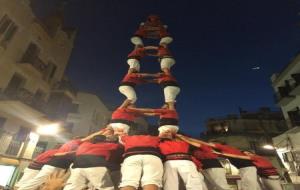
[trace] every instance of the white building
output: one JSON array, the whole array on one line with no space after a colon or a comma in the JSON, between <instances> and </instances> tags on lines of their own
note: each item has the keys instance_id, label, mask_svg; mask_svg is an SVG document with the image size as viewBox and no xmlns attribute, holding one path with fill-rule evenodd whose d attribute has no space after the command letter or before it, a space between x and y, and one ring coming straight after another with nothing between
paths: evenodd
<instances>
[{"instance_id":1,"label":"white building","mask_svg":"<svg viewBox=\"0 0 300 190\"><path fill-rule=\"evenodd\" d=\"M103 103L98 96L97 96L93 94L82 92L78 92L76 98L76 100L78 104L78 112L79 122L78 122L73 126L72 131L72 135L75 136L85 136L94 132L97 131L105 126L109 120L111 115L111 113L108 109Z\"/></svg>"},{"instance_id":2,"label":"white building","mask_svg":"<svg viewBox=\"0 0 300 190\"><path fill-rule=\"evenodd\" d=\"M300 95L300 54L297 54L283 70L279 73L273 74L271 78L273 88L275 92L275 100L277 104L281 109L289 127L292 128L296 126L300 126Z\"/></svg>"},{"instance_id":3,"label":"white building","mask_svg":"<svg viewBox=\"0 0 300 190\"><path fill-rule=\"evenodd\" d=\"M51 123L57 117L46 117L52 111L47 109L51 104L55 108L58 104L54 100L60 98L63 103L62 98L70 97L70 101L64 104L72 107L73 96L62 81L64 74L73 46L75 31L72 29L63 28L63 22L62 13L58 11L48 17L43 21L38 20L32 11L29 0L0 0L0 142L0 185L6 185L9 183L13 173L16 174L15 169L17 165L20 172L28 163L34 153L36 145L39 139L39 135L35 132L38 126Z\"/></svg>"},{"instance_id":4,"label":"white building","mask_svg":"<svg viewBox=\"0 0 300 190\"><path fill-rule=\"evenodd\" d=\"M273 89L274 87L276 102L281 109L283 113L290 130L274 138L273 139L274 145L281 160L283 164L287 170L290 180L294 183L300 184L300 139L300 130L299 132L300 124L300 54L298 53L288 64L280 73L273 74L271 78L272 84Z\"/></svg>"}]
</instances>

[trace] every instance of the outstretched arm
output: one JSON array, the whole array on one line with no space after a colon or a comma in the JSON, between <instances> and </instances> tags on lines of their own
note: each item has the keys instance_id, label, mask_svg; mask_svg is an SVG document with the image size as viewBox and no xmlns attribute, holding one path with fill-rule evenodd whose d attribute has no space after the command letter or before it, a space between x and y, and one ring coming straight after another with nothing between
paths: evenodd
<instances>
[{"instance_id":1,"label":"outstretched arm","mask_svg":"<svg viewBox=\"0 0 300 190\"><path fill-rule=\"evenodd\" d=\"M76 153L76 151L69 151L71 152L67 152L57 153L52 156L58 157L56 156L64 156L70 154Z\"/></svg>"},{"instance_id":2,"label":"outstretched arm","mask_svg":"<svg viewBox=\"0 0 300 190\"><path fill-rule=\"evenodd\" d=\"M139 73L140 76L145 77L158 77L157 73L153 74L154 73Z\"/></svg>"},{"instance_id":3,"label":"outstretched arm","mask_svg":"<svg viewBox=\"0 0 300 190\"><path fill-rule=\"evenodd\" d=\"M145 46L144 49L147 50L157 50L159 48L156 46Z\"/></svg>"},{"instance_id":4,"label":"outstretched arm","mask_svg":"<svg viewBox=\"0 0 300 190\"><path fill-rule=\"evenodd\" d=\"M180 134L176 134L176 136L184 141L188 142L188 143L198 147L202 146L200 145L203 144L209 146L214 147L214 144L205 142L201 140L188 137L184 136Z\"/></svg>"},{"instance_id":5,"label":"outstretched arm","mask_svg":"<svg viewBox=\"0 0 300 190\"><path fill-rule=\"evenodd\" d=\"M238 155L226 153L222 153L216 152L214 151L215 154L221 155L229 157L243 159L247 160L251 160L251 157L247 156Z\"/></svg>"},{"instance_id":6,"label":"outstretched arm","mask_svg":"<svg viewBox=\"0 0 300 190\"><path fill-rule=\"evenodd\" d=\"M108 129L105 128L101 130L91 134L81 139L82 142L88 141L94 137L94 136L101 135Z\"/></svg>"}]
</instances>

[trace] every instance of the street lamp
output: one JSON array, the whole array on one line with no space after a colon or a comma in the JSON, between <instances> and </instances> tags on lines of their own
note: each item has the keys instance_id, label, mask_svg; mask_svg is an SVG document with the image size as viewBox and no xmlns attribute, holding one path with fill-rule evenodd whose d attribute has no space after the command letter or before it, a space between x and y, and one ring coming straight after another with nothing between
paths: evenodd
<instances>
[{"instance_id":1,"label":"street lamp","mask_svg":"<svg viewBox=\"0 0 300 190\"><path fill-rule=\"evenodd\" d=\"M276 148L274 146L269 144L266 144L262 147L265 149L270 150L274 150Z\"/></svg>"},{"instance_id":2,"label":"street lamp","mask_svg":"<svg viewBox=\"0 0 300 190\"><path fill-rule=\"evenodd\" d=\"M60 124L58 123L52 123L54 124L43 125L39 126L37 130L37 133L41 135L54 135L58 133L60 126Z\"/></svg>"}]
</instances>

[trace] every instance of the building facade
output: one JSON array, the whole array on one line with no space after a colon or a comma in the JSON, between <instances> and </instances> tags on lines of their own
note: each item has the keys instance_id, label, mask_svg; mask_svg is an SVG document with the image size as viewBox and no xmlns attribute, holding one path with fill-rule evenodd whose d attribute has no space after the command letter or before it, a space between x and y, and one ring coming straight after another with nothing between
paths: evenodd
<instances>
[{"instance_id":1,"label":"building facade","mask_svg":"<svg viewBox=\"0 0 300 190\"><path fill-rule=\"evenodd\" d=\"M104 104L99 97L93 94L82 92L78 92L76 97L76 101L78 104L78 110L79 122L76 123L72 129L72 135L75 136L85 136L92 133L97 131L105 127L105 126L108 122L110 120L111 112Z\"/></svg>"},{"instance_id":2,"label":"building facade","mask_svg":"<svg viewBox=\"0 0 300 190\"><path fill-rule=\"evenodd\" d=\"M203 135L203 138L207 140L216 140L227 144L240 149L254 152L257 154L268 157L272 162L281 172L282 166L274 150L266 149L272 145L272 138L282 133L287 130L287 127L285 121L281 112L277 111L272 111L268 108L261 108L260 110L252 112L243 110L240 109L239 115L228 115L227 117L219 118L212 118L207 121L206 126L206 130ZM227 162L229 161L223 160L223 163L226 169L229 178L236 178L238 174L238 170L234 167Z\"/></svg>"},{"instance_id":3,"label":"building facade","mask_svg":"<svg viewBox=\"0 0 300 190\"><path fill-rule=\"evenodd\" d=\"M58 104L53 100L60 99L62 103L65 98L71 97L68 106L72 107L74 94L68 92L71 90L64 86L64 72L68 62L73 46L75 35L74 29L63 27L63 20L61 12L57 11L42 21L37 18L34 14L29 0L1 0L0 3L0 139L1 143L0 148L0 168L1 172L0 181L2 186L8 185L12 177L16 177L15 173L22 170L28 163L34 154L40 135L36 133L37 127L48 124L61 119L55 116L49 107L57 108Z\"/></svg>"},{"instance_id":4,"label":"building facade","mask_svg":"<svg viewBox=\"0 0 300 190\"><path fill-rule=\"evenodd\" d=\"M288 124L289 128L294 128L292 127L300 126L300 89L300 54L297 54L283 70L279 73L274 73L271 77L272 86L275 92L275 96L274 94L276 104L280 107L283 113L284 117Z\"/></svg>"},{"instance_id":5,"label":"building facade","mask_svg":"<svg viewBox=\"0 0 300 190\"><path fill-rule=\"evenodd\" d=\"M290 130L274 138L273 139L276 150L281 160L287 171L287 175L293 183L300 185L300 145L299 141L300 133L300 93L300 55L298 52L285 67L278 73L273 74L271 77L272 86L275 92L275 102L281 109L285 118L286 122L290 129Z\"/></svg>"}]
</instances>

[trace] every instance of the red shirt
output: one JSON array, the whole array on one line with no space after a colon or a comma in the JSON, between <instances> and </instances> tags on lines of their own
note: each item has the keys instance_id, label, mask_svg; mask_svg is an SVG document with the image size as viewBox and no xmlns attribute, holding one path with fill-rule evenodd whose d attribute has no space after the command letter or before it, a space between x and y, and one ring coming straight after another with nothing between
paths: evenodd
<instances>
[{"instance_id":1,"label":"red shirt","mask_svg":"<svg viewBox=\"0 0 300 190\"><path fill-rule=\"evenodd\" d=\"M171 57L172 55L169 49L168 48L163 46L159 46L158 51L158 55L159 57L163 57L167 56Z\"/></svg>"},{"instance_id":2,"label":"red shirt","mask_svg":"<svg viewBox=\"0 0 300 190\"><path fill-rule=\"evenodd\" d=\"M238 149L231 146L219 144L215 144L215 149L216 149L220 150L222 153L235 154L233 155L247 156Z\"/></svg>"},{"instance_id":3,"label":"red shirt","mask_svg":"<svg viewBox=\"0 0 300 190\"><path fill-rule=\"evenodd\" d=\"M193 156L196 157L196 158L201 160L206 159L214 159L218 158L218 155L214 153L213 154L213 150L212 147L202 144L201 143L201 147L198 148L198 149L193 152Z\"/></svg>"},{"instance_id":4,"label":"red shirt","mask_svg":"<svg viewBox=\"0 0 300 190\"><path fill-rule=\"evenodd\" d=\"M139 114L132 110L129 109L131 108L119 108L115 110L112 114L112 120L123 119L123 120L134 121Z\"/></svg>"},{"instance_id":5,"label":"red shirt","mask_svg":"<svg viewBox=\"0 0 300 190\"><path fill-rule=\"evenodd\" d=\"M177 111L175 110L166 109L162 108L163 109L156 109L155 108L154 113L156 113L160 114L160 119L165 118L173 118L178 120L179 118Z\"/></svg>"},{"instance_id":6,"label":"red shirt","mask_svg":"<svg viewBox=\"0 0 300 190\"><path fill-rule=\"evenodd\" d=\"M175 78L176 77L171 76L173 75L167 74L162 73L159 77L158 80L159 83L173 81L173 82L177 82Z\"/></svg>"},{"instance_id":7,"label":"red shirt","mask_svg":"<svg viewBox=\"0 0 300 190\"><path fill-rule=\"evenodd\" d=\"M142 75L141 75L137 73L127 73L123 79L122 78L122 83L128 82L127 83L141 84L145 82L143 79Z\"/></svg>"},{"instance_id":8,"label":"red shirt","mask_svg":"<svg viewBox=\"0 0 300 190\"><path fill-rule=\"evenodd\" d=\"M125 150L126 151L131 148L142 147L149 147L158 148L159 144L160 138L156 136L144 135L135 135L133 136L123 136L122 135L121 140L124 144Z\"/></svg>"},{"instance_id":9,"label":"red shirt","mask_svg":"<svg viewBox=\"0 0 300 190\"><path fill-rule=\"evenodd\" d=\"M267 159L266 158L261 156L255 155L256 156L251 156L251 160L252 160L254 165L258 168L274 168L272 163Z\"/></svg>"},{"instance_id":10,"label":"red shirt","mask_svg":"<svg viewBox=\"0 0 300 190\"><path fill-rule=\"evenodd\" d=\"M51 149L49 150L48 150L38 155L34 160L34 162L43 163L47 163L52 157L52 156L58 152L58 149Z\"/></svg>"},{"instance_id":11,"label":"red shirt","mask_svg":"<svg viewBox=\"0 0 300 190\"><path fill-rule=\"evenodd\" d=\"M75 151L79 146L82 142L80 139L74 139L76 140L71 140L64 144L59 148L57 153L61 153Z\"/></svg>"},{"instance_id":12,"label":"red shirt","mask_svg":"<svg viewBox=\"0 0 300 190\"><path fill-rule=\"evenodd\" d=\"M165 140L160 142L159 145L160 150L163 155L167 155L175 153L182 153L186 154L190 151L189 150L190 145L187 143L183 141Z\"/></svg>"},{"instance_id":13,"label":"red shirt","mask_svg":"<svg viewBox=\"0 0 300 190\"><path fill-rule=\"evenodd\" d=\"M89 142L83 142L78 148L76 152L76 156L85 155L91 155L100 156L104 156L107 161L110 157L112 151L117 149L121 147L120 146L119 144L106 142L100 143L96 143L96 144Z\"/></svg>"},{"instance_id":14,"label":"red shirt","mask_svg":"<svg viewBox=\"0 0 300 190\"><path fill-rule=\"evenodd\" d=\"M145 48L144 47L140 47L135 49L129 54L128 53L128 58L135 58L140 60L140 59L146 55L145 50Z\"/></svg>"}]
</instances>

